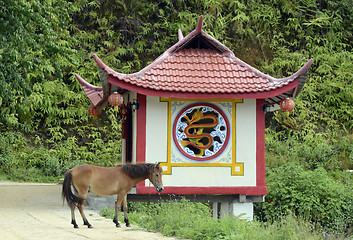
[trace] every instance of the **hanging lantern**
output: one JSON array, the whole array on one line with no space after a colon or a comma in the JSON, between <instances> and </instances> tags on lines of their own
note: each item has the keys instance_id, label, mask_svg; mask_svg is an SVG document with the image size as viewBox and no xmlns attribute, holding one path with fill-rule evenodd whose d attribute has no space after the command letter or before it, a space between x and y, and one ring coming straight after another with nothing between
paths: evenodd
<instances>
[{"instance_id":1,"label":"hanging lantern","mask_svg":"<svg viewBox=\"0 0 353 240\"><path fill-rule=\"evenodd\" d=\"M111 94L108 99L109 103L114 106L120 106L122 105L124 100L123 96L115 92L116 93Z\"/></svg>"},{"instance_id":2,"label":"hanging lantern","mask_svg":"<svg viewBox=\"0 0 353 240\"><path fill-rule=\"evenodd\" d=\"M126 105L122 105L120 111L121 116L125 119L127 115L128 111L128 109Z\"/></svg>"},{"instance_id":3,"label":"hanging lantern","mask_svg":"<svg viewBox=\"0 0 353 240\"><path fill-rule=\"evenodd\" d=\"M280 107L283 111L288 112L292 111L294 109L295 105L294 101L292 99L288 98L281 100L280 105Z\"/></svg>"},{"instance_id":4,"label":"hanging lantern","mask_svg":"<svg viewBox=\"0 0 353 240\"><path fill-rule=\"evenodd\" d=\"M88 111L90 115L95 116L97 116L101 114L101 112L96 109L95 106L90 106Z\"/></svg>"},{"instance_id":5,"label":"hanging lantern","mask_svg":"<svg viewBox=\"0 0 353 240\"><path fill-rule=\"evenodd\" d=\"M124 100L123 96L119 94L116 92L112 94L111 94L108 99L108 102L112 105L114 106L114 111L116 112L116 116L119 109L119 106L123 105Z\"/></svg>"}]
</instances>

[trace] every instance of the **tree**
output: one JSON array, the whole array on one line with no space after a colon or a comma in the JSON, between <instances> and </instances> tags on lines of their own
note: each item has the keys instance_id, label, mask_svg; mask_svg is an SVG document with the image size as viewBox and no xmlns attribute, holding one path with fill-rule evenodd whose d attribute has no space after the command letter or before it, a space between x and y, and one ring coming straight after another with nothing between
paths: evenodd
<instances>
[{"instance_id":1,"label":"tree","mask_svg":"<svg viewBox=\"0 0 353 240\"><path fill-rule=\"evenodd\" d=\"M0 90L1 122L5 122L6 125L12 125L18 123L24 124L26 121L31 120L27 98L31 94L33 85L48 80L62 77L62 73L60 63L66 59L70 58L71 50L66 40L69 36L67 28L70 20L68 10L70 6L69 2L62 0L55 1L47 0L34 0L30 1L24 0L0 0Z\"/></svg>"}]
</instances>

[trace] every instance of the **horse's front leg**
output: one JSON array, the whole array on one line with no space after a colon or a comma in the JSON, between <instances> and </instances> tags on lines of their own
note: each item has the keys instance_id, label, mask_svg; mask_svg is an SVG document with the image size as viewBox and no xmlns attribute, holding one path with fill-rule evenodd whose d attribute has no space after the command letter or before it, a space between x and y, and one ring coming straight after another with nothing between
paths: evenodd
<instances>
[{"instance_id":1,"label":"horse's front leg","mask_svg":"<svg viewBox=\"0 0 353 240\"><path fill-rule=\"evenodd\" d=\"M131 226L128 219L127 212L128 208L127 201L127 195L126 193L123 199L123 203L124 217L124 221L126 225L126 227L130 227Z\"/></svg>"},{"instance_id":2,"label":"horse's front leg","mask_svg":"<svg viewBox=\"0 0 353 240\"><path fill-rule=\"evenodd\" d=\"M121 206L121 202L122 204L123 197L120 196L123 194L117 194L117 199L115 209L115 214L113 220L113 221L116 225L116 227L121 227L120 223L118 221L118 215L119 209Z\"/></svg>"}]
</instances>

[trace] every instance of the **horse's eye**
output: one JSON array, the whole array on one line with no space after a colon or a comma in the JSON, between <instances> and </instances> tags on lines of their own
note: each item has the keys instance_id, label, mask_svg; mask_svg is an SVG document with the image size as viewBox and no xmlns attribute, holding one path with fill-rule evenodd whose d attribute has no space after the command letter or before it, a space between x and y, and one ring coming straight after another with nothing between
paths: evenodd
<instances>
[{"instance_id":1,"label":"horse's eye","mask_svg":"<svg viewBox=\"0 0 353 240\"><path fill-rule=\"evenodd\" d=\"M160 177L158 176L160 175L156 174L155 173L156 177Z\"/></svg>"}]
</instances>

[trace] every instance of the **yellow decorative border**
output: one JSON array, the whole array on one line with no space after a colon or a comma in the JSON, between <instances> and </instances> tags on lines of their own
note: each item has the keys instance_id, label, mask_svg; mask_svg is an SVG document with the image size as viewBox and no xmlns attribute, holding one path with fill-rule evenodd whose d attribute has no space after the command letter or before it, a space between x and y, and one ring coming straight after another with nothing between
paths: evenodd
<instances>
[{"instance_id":1,"label":"yellow decorative border","mask_svg":"<svg viewBox=\"0 0 353 240\"><path fill-rule=\"evenodd\" d=\"M163 174L170 175L172 174L172 167L231 167L231 175L242 176L244 175L244 163L236 163L236 130L235 132L236 125L236 103L243 103L243 99L187 99L169 98L165 98L161 97L160 100L162 102L168 102L168 137L167 141L168 141L167 145L168 149L167 150L168 154L167 158L167 162L161 162L160 165L163 170ZM232 122L231 126L233 127L232 136L230 140L232 144L232 163L202 163L204 162L196 163L171 163L171 144L172 138L171 133L172 123L171 102L176 101L209 102L232 102Z\"/></svg>"}]
</instances>

